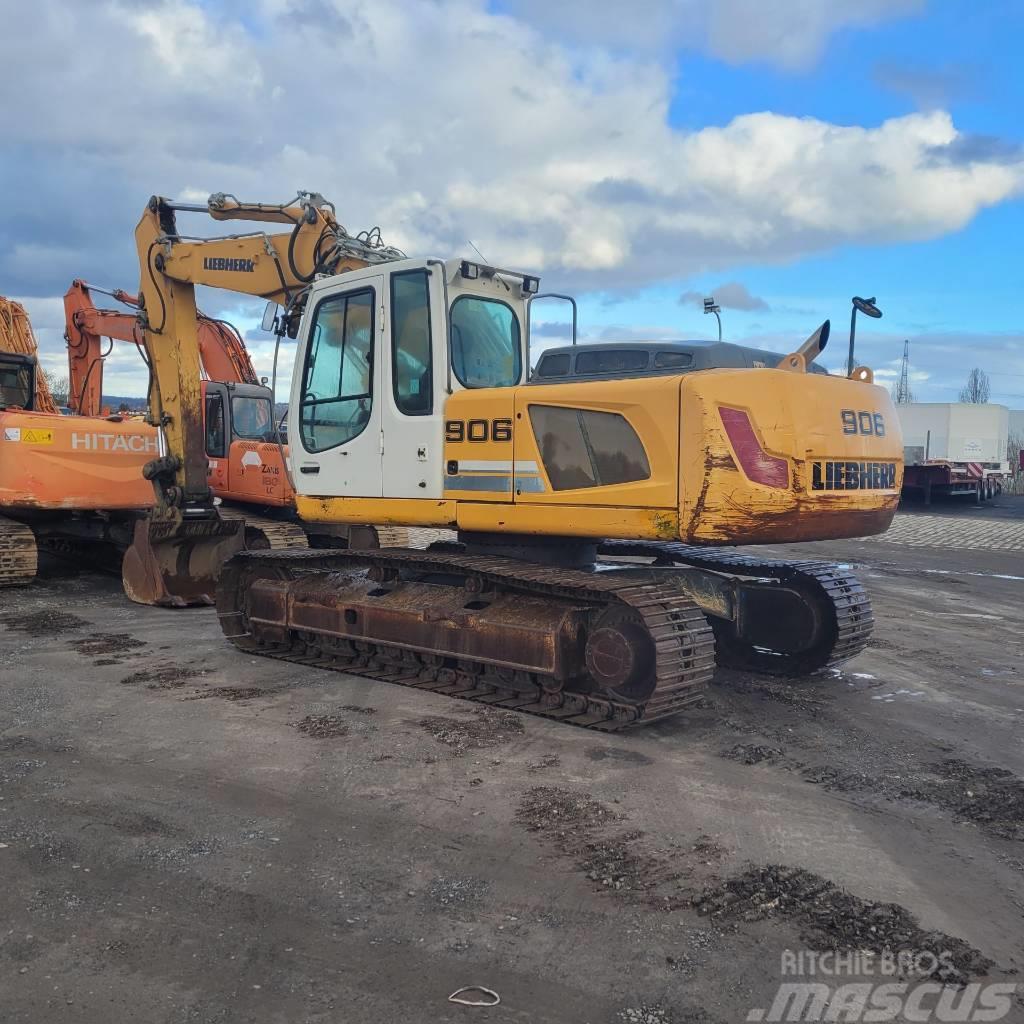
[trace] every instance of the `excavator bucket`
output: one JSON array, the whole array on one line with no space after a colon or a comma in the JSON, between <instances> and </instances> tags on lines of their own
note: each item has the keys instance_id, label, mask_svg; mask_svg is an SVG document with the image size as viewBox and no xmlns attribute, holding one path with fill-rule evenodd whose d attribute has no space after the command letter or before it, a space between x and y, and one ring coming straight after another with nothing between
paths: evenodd
<instances>
[{"instance_id":1,"label":"excavator bucket","mask_svg":"<svg viewBox=\"0 0 1024 1024\"><path fill-rule=\"evenodd\" d=\"M123 587L128 598L139 604L178 607L215 604L215 584L224 561L244 548L244 521L223 519L217 516L180 522L166 522L144 518L136 523L132 542L125 554L122 566Z\"/></svg>"}]
</instances>

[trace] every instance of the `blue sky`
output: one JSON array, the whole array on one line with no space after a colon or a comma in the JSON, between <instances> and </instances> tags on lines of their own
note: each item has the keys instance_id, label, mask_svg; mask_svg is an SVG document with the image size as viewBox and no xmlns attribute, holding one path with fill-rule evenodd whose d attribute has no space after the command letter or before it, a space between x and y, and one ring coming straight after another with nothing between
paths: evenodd
<instances>
[{"instance_id":1,"label":"blue sky","mask_svg":"<svg viewBox=\"0 0 1024 1024\"><path fill-rule=\"evenodd\" d=\"M472 255L471 240L494 262L540 273L544 289L577 293L586 339L713 336L714 320L701 314L702 294L720 297L726 338L786 350L831 317L834 337L825 363L842 364L852 294L876 295L885 317L860 326L857 352L888 383L909 338L914 392L919 400L951 400L975 364L991 374L994 400L1024 409L1024 356L1018 240L1024 233L1024 80L1015 46L1024 35L1024 3L999 0L973 5L933 0L650 0L627 12L617 0L138 0L39 0L11 11L7 29L22 42L0 66L0 83L24 99L0 111L5 146L0 185L14 200L0 209L0 292L26 301L50 368L63 364L60 296L73 276L133 288L139 272L130 234L147 197L155 193L197 201L220 189L254 200L279 200L304 187L334 199L347 227L381 226L386 239L414 255ZM255 330L260 304L211 291L202 301L249 332L257 366L267 372L272 348ZM108 390L141 394L146 379L131 352L117 352L107 366ZM546 343L556 340L563 310L537 310Z\"/></svg>"},{"instance_id":2,"label":"blue sky","mask_svg":"<svg viewBox=\"0 0 1024 1024\"><path fill-rule=\"evenodd\" d=\"M727 124L736 116L759 109L839 123L874 124L934 105L951 112L960 131L983 137L982 143L1011 150L1024 145L1024 79L1017 44L1024 35L1024 4L999 1L971 6L948 1L870 28L849 28L833 34L815 67L796 73L761 62L737 66L686 48L675 53L671 123L688 129ZM957 372L942 357L933 360L927 342L932 333L963 337L963 366L973 366L971 340L977 334L1006 334L1024 354L1024 270L1017 254L1024 234L1024 202L1019 198L979 212L965 228L921 242L847 245L783 264L738 263L727 272L689 275L685 289L711 294L722 280L739 281L770 307L768 311L723 310L725 337L744 338L810 329L816 316L833 318L831 365L845 356L851 295L876 296L885 316L880 323L859 322L860 347L879 361L900 359L904 337L911 340L911 366L934 377L914 386L921 400L954 401L959 387ZM679 307L676 283L646 289L613 306L586 298L582 306L587 322L609 326L675 323L690 336L711 336L717 326L697 306ZM993 400L1024 408L1024 365L1015 360L1012 368L979 347L977 359L992 377Z\"/></svg>"}]
</instances>

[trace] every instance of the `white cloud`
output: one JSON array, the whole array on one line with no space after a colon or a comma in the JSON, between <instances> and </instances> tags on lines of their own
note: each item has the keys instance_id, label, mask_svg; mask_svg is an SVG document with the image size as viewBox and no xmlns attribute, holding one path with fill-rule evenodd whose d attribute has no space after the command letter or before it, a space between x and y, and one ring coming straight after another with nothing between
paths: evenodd
<instances>
[{"instance_id":1,"label":"white cloud","mask_svg":"<svg viewBox=\"0 0 1024 1024\"><path fill-rule=\"evenodd\" d=\"M657 52L679 46L701 50L731 63L761 62L793 71L805 69L817 61L830 37L843 29L868 27L887 20L916 13L924 9L924 0L709 0L648 0L634 13L615 0L511 0L511 8L536 25L552 28L565 37L618 50Z\"/></svg>"},{"instance_id":2,"label":"white cloud","mask_svg":"<svg viewBox=\"0 0 1024 1024\"><path fill-rule=\"evenodd\" d=\"M766 312L770 310L769 304L759 296L752 294L746 286L737 281L727 281L704 292L688 290L679 296L680 304L701 308L705 297L713 297L716 304L722 308L748 312Z\"/></svg>"},{"instance_id":3,"label":"white cloud","mask_svg":"<svg viewBox=\"0 0 1024 1024\"><path fill-rule=\"evenodd\" d=\"M5 158L0 168L0 189L20 199L0 208L0 290L57 296L76 275L106 286L135 287L139 275L131 232L150 193L196 199L210 186L253 200L281 201L300 188L319 190L337 204L341 221L354 230L380 224L386 240L412 253L469 254L469 239L493 262L541 272L552 286L611 290L744 264L792 260L845 243L924 239L960 228L982 209L1021 193L1024 162L1013 149L970 144L943 111L914 114L873 126L841 125L765 112L744 115L723 126L688 132L668 123L672 76L657 62L628 48L645 46L648 20L595 1L592 38L568 44L522 6L498 15L482 1L254 0L239 18L194 0L37 0L6 12L5 31L19 42L0 65L0 90L19 99L2 108ZM915 7L872 0L771 5L778 17L770 25L755 13L753 0L659 2L651 5L649 35L692 15L700 26L699 44L733 60L761 57L794 66L813 57L831 32ZM183 231L213 230L202 218L181 217ZM624 42L614 55L603 44L616 29Z\"/></svg>"}]
</instances>

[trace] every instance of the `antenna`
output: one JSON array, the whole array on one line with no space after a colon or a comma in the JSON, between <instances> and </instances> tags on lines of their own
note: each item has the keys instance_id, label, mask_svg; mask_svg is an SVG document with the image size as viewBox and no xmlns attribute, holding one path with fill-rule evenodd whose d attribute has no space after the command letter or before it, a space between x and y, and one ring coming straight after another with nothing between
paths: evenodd
<instances>
[{"instance_id":1,"label":"antenna","mask_svg":"<svg viewBox=\"0 0 1024 1024\"><path fill-rule=\"evenodd\" d=\"M483 260L485 264L489 264L486 258L476 245L475 245L471 239L467 239L468 244L472 247L479 257Z\"/></svg>"},{"instance_id":2,"label":"antenna","mask_svg":"<svg viewBox=\"0 0 1024 1024\"><path fill-rule=\"evenodd\" d=\"M895 398L896 404L909 404L914 400L910 390L909 383L909 338L904 343L904 349L901 363L899 379L896 387Z\"/></svg>"}]
</instances>

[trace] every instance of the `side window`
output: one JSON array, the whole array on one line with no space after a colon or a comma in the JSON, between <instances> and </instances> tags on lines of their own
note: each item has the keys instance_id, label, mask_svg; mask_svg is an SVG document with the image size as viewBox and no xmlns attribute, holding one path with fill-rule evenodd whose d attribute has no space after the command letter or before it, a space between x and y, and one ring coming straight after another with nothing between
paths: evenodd
<instances>
[{"instance_id":1,"label":"side window","mask_svg":"<svg viewBox=\"0 0 1024 1024\"><path fill-rule=\"evenodd\" d=\"M531 405L528 411L544 467L555 491L610 485L643 480L650 478L650 468L646 453L636 432L621 414L554 406Z\"/></svg>"},{"instance_id":2,"label":"side window","mask_svg":"<svg viewBox=\"0 0 1024 1024\"><path fill-rule=\"evenodd\" d=\"M544 378L556 377L569 375L571 358L568 353L556 353L543 356L539 364L536 376Z\"/></svg>"},{"instance_id":3,"label":"side window","mask_svg":"<svg viewBox=\"0 0 1024 1024\"><path fill-rule=\"evenodd\" d=\"M513 310L503 302L465 295L456 299L452 304L450 315L451 353L452 369L462 385L467 388L504 387L519 383L521 372L520 325Z\"/></svg>"},{"instance_id":4,"label":"side window","mask_svg":"<svg viewBox=\"0 0 1024 1024\"><path fill-rule=\"evenodd\" d=\"M428 415L433 410L431 330L428 277L424 271L413 271L391 276L391 291L392 375L395 401L399 411L407 415Z\"/></svg>"},{"instance_id":5,"label":"side window","mask_svg":"<svg viewBox=\"0 0 1024 1024\"><path fill-rule=\"evenodd\" d=\"M205 421L207 455L213 457L226 457L226 438L223 395L219 394L206 396Z\"/></svg>"},{"instance_id":6,"label":"side window","mask_svg":"<svg viewBox=\"0 0 1024 1024\"><path fill-rule=\"evenodd\" d=\"M373 334L375 298L372 288L333 296L322 301L315 311L303 374L300 410L300 427L303 446L310 452L323 451L350 441L362 433L370 419L372 402Z\"/></svg>"},{"instance_id":7,"label":"side window","mask_svg":"<svg viewBox=\"0 0 1024 1024\"><path fill-rule=\"evenodd\" d=\"M600 349L587 352L582 352L577 356L576 369L578 374L610 374L643 370L647 368L649 357L648 351L610 350L605 351Z\"/></svg>"},{"instance_id":8,"label":"side window","mask_svg":"<svg viewBox=\"0 0 1024 1024\"><path fill-rule=\"evenodd\" d=\"M683 352L667 352L663 351L658 353L655 357L655 368L660 369L678 369L691 366L693 362L693 358L692 354Z\"/></svg>"}]
</instances>

